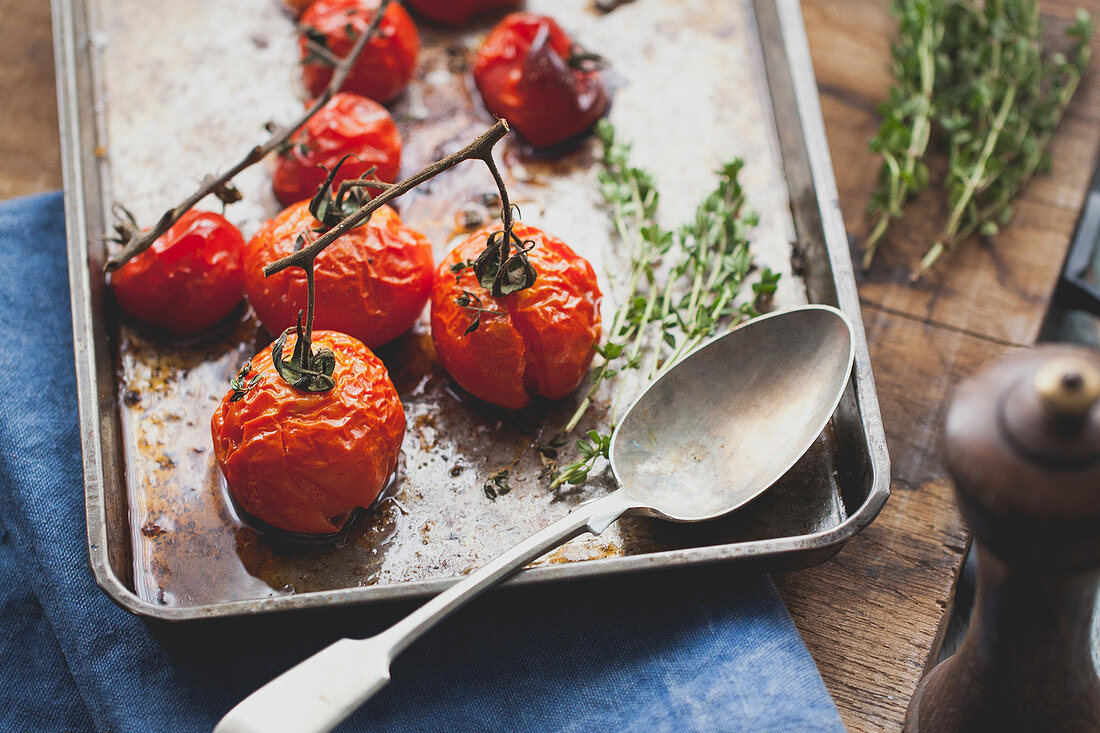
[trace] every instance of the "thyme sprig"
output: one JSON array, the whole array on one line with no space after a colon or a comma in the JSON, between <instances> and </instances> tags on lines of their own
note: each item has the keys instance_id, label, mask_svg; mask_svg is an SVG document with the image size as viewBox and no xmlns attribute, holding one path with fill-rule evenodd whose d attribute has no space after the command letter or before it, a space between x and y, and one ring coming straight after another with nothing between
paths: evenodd
<instances>
[{"instance_id":1,"label":"thyme sprig","mask_svg":"<svg viewBox=\"0 0 1100 733\"><path fill-rule=\"evenodd\" d=\"M471 315L472 320L465 330L463 335L468 335L477 330L480 326L482 316L504 316L505 312L494 309L485 306L479 296L468 290L464 290L456 297L455 302L458 306L463 308Z\"/></svg>"},{"instance_id":2,"label":"thyme sprig","mask_svg":"<svg viewBox=\"0 0 1100 733\"><path fill-rule=\"evenodd\" d=\"M929 170L924 158L930 138L935 109L936 51L941 46L945 30L945 4L938 0L906 0L893 3L893 11L899 21L898 37L892 46L893 71L897 84L891 89L889 98L878 108L883 120L878 132L870 141L869 148L883 158L880 174L880 188L873 194L869 210L876 218L872 230L862 244L864 269L870 266L878 245L893 219L902 216L904 203L928 186Z\"/></svg>"},{"instance_id":3,"label":"thyme sprig","mask_svg":"<svg viewBox=\"0 0 1100 733\"><path fill-rule=\"evenodd\" d=\"M656 218L660 195L649 172L630 165L630 145L616 141L614 127L602 120L596 129L603 147L599 177L601 192L609 208L615 231L627 246L630 256L630 274L604 343L597 350L603 361L593 372L587 393L562 431L567 434L577 426L602 384L617 378L617 387L610 406L610 429L616 425L627 398L625 372L637 371L646 383L657 378L710 336L757 312L755 306L775 292L778 274L766 269L752 288L753 297L746 301L739 295L754 266L749 237L760 219L747 207L745 193L739 181L744 162L735 158L718 171L718 186L698 205L694 218L675 232L661 227ZM610 434L592 430L576 443L580 459L564 468L551 486L584 482L599 459L609 457Z\"/></svg>"},{"instance_id":4,"label":"thyme sprig","mask_svg":"<svg viewBox=\"0 0 1100 733\"><path fill-rule=\"evenodd\" d=\"M575 485L585 481L599 458L608 459L610 447L610 435L601 433L595 430L589 430L585 437L577 440L576 445L580 458L575 462L565 467L552 483L552 488L563 484Z\"/></svg>"},{"instance_id":5,"label":"thyme sprig","mask_svg":"<svg viewBox=\"0 0 1100 733\"><path fill-rule=\"evenodd\" d=\"M593 374L587 392L563 430L566 434L572 431L586 412L601 385L619 373L613 366L626 350L629 341L650 320L658 295L654 293L641 294L643 283L656 282L656 269L673 244L673 236L657 224L656 217L659 195L651 174L630 164L630 144L617 143L613 124L601 119L595 128L602 147L601 166L598 176L601 193L610 210L612 222L618 236L628 248L630 264L626 290L622 295L620 307L614 313L605 344L596 348L603 361Z\"/></svg>"},{"instance_id":6,"label":"thyme sprig","mask_svg":"<svg viewBox=\"0 0 1100 733\"><path fill-rule=\"evenodd\" d=\"M899 37L893 48L895 86L881 110L884 118L879 132L870 142L871 149L883 158L880 187L872 197L870 212L877 219L863 245L863 266L868 267L891 220L900 216L907 200L929 185L927 158L930 146L948 154L945 184L950 212L944 226L913 274L918 279L941 258L976 232L990 237L1012 219L1011 202L1036 172L1049 166L1046 147L1079 83L1090 56L1091 19L1079 9L1075 22L1065 31L1069 47L1065 53L1052 53L1044 48L1042 25L1036 0L894 0L894 11L899 19Z\"/></svg>"},{"instance_id":7,"label":"thyme sprig","mask_svg":"<svg viewBox=\"0 0 1100 733\"><path fill-rule=\"evenodd\" d=\"M147 249L188 211L208 195L213 194L225 204L240 200L240 194L232 183L232 179L244 170L259 162L270 153L284 148L292 135L297 131L340 90L368 42L379 33L380 24L390 4L399 0L382 0L364 33L358 37L350 52L342 59L330 59L334 65L334 73L328 85L299 118L284 126L268 125L269 137L267 141L250 149L244 157L221 174L205 176L196 190L175 207L164 212L153 227L143 231L135 222L123 220L117 221L115 227L122 249L110 256L105 264L106 272L116 271L139 253Z\"/></svg>"},{"instance_id":8,"label":"thyme sprig","mask_svg":"<svg viewBox=\"0 0 1100 733\"><path fill-rule=\"evenodd\" d=\"M231 394L229 400L231 402L236 402L244 398L247 392L259 382L261 378L259 374L254 375L251 379L247 379L253 367L250 360L240 370L230 383Z\"/></svg>"},{"instance_id":9,"label":"thyme sprig","mask_svg":"<svg viewBox=\"0 0 1100 733\"><path fill-rule=\"evenodd\" d=\"M972 10L969 23L956 22L945 51L960 58L947 81L958 97L949 109L941 112L940 122L948 134L949 165L946 183L951 211L946 225L919 265L917 279L941 257L976 231L991 237L1012 219L1011 201L1041 167L1050 167L1046 147L1079 83L1090 56L1091 20L1087 13L1079 9L1075 22L1065 32L1070 44L1068 54L1043 54L1042 27L1035 0L988 0L981 11ZM964 47L974 52L959 56Z\"/></svg>"}]
</instances>

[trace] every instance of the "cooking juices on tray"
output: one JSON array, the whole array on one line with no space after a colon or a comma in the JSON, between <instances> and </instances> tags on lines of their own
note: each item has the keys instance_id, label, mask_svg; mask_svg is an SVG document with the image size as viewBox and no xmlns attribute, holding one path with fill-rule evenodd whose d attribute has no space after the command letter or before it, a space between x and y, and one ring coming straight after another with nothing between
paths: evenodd
<instances>
[{"instance_id":1,"label":"cooking juices on tray","mask_svg":"<svg viewBox=\"0 0 1100 733\"><path fill-rule=\"evenodd\" d=\"M90 550L101 583L128 609L159 618L192 618L427 595L607 487L599 463L586 485L550 490L548 477L579 455L574 444L553 439L584 395L508 413L465 399L439 363L424 315L410 332L378 350L404 405L408 425L395 481L335 544L296 548L265 538L238 520L211 446L209 421L240 369L272 340L250 309L238 310L219 331L179 341L110 317L102 288L94 287L74 306L76 323L96 323L96 332L77 333L88 352L81 409L87 426L118 424L118 435L87 433ZM816 198L798 195L792 219L783 166L800 181L805 150L796 100L784 82L790 71L773 4L651 2L624 4L609 15L597 14L588 0L526 0L525 9L548 16L609 61L604 80L615 79L614 123L622 140L634 143L630 164L653 172L665 226L689 221L697 204L714 185L717 161L748 153L742 180L762 218L752 238L758 261L785 274L774 303L780 308L831 296L822 282L834 282L845 304L851 284L842 274L832 280L824 248L807 250L813 279L789 278L789 241L818 243ZM301 116L295 28L270 0L242 0L190 14L185 7L120 0L105 7L99 27L111 35L106 49L72 45L80 69L94 56L103 60L103 86L87 90L95 106L74 106L83 134L68 138L70 156L98 174L84 179L85 207L74 216L74 233L85 220L97 237L103 199L119 200L147 226L208 173L219 174L263 137L263 124ZM843 501L833 478L833 457L861 466L864 429L878 414L861 391L861 410L848 410L846 442L823 446L815 462L733 522L699 531L655 533L649 522L629 523L598 538L580 537L524 575L524 582L620 573L639 567L749 558L739 542L768 539L765 563L785 562L791 546L777 539L837 527L860 507L870 483L840 471ZM616 236L596 179L603 163L599 141L591 137L552 157L531 154L516 136L497 149L502 174L525 222L560 237L595 267L604 296L602 331L610 343L614 315L629 286L631 242ZM480 134L490 122L472 78L471 65L481 41L502 14L480 17L469 31L422 23L419 65L407 91L388 107L403 137L404 177ZM460 166L394 202L402 221L433 242L435 265L473 229L492 221L500 209L488 171L476 164ZM233 179L244 197L225 214L249 237L280 209L271 198L273 156ZM608 428L615 383L601 388L572 438ZM90 261L93 287L105 246L73 240L74 266ZM102 114L108 158L96 159L84 144ZM798 546L838 547L850 534L848 521L839 532ZM154 68L141 63L151 49L171 50L171 62ZM694 112L689 116L651 113L653 98ZM695 89L742 89L737 98L691 94ZM171 89L152 110L143 103L150 88ZM655 29L676 28L676 43L658 41ZM104 392L118 396L114 403L96 402ZM210 198L198 206L222 211ZM85 0L63 0L79 10Z\"/></svg>"}]
</instances>

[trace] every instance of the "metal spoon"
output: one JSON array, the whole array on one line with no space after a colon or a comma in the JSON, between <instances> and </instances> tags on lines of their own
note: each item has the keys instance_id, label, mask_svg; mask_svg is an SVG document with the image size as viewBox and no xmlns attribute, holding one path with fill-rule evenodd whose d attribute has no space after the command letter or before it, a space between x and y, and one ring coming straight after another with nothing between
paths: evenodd
<instances>
[{"instance_id":1,"label":"metal spoon","mask_svg":"<svg viewBox=\"0 0 1100 733\"><path fill-rule=\"evenodd\" d=\"M276 678L233 708L218 724L214 733L296 733L329 731L388 682L390 662L414 640L453 611L546 552L587 531L597 535L624 514L642 515L678 522L694 522L720 517L746 504L778 480L808 450L829 421L849 380L854 354L850 322L841 312L828 306L812 305L761 316L700 347L649 387L624 416L611 440L610 459L620 489L585 504L486 564L385 631L369 639L338 641Z\"/></svg>"}]
</instances>

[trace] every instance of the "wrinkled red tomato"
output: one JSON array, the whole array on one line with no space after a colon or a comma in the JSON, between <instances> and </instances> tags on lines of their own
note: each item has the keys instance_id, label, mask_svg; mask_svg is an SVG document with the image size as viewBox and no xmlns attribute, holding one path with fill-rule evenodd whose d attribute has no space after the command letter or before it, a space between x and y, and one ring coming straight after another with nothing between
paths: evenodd
<instances>
[{"instance_id":1,"label":"wrinkled red tomato","mask_svg":"<svg viewBox=\"0 0 1100 733\"><path fill-rule=\"evenodd\" d=\"M240 263L245 241L237 228L217 213L191 210L185 214L147 249L111 275L111 288L120 307L128 316L178 335L190 335L206 329L224 319L242 299L244 277Z\"/></svg>"},{"instance_id":2,"label":"wrinkled red tomato","mask_svg":"<svg viewBox=\"0 0 1100 733\"><path fill-rule=\"evenodd\" d=\"M519 409L527 406L535 394L552 399L564 398L576 388L586 374L600 336L600 292L592 266L559 239L517 222L512 230L521 239L535 243L528 256L538 275L534 286L496 299L479 284L472 268L466 267L456 276L451 267L475 259L483 250L490 232L501 229L499 224L481 229L455 248L441 263L432 290L431 320L433 341L442 365L456 382L474 396L504 408ZM465 293L475 295L484 311L477 311L477 301L465 306L458 304ZM478 314L481 322L474 332L465 333Z\"/></svg>"},{"instance_id":3,"label":"wrinkled red tomato","mask_svg":"<svg viewBox=\"0 0 1100 733\"><path fill-rule=\"evenodd\" d=\"M412 77L419 48L419 37L413 21L399 2L389 4L379 28L379 34L369 41L351 71L341 90L353 92L383 103L393 100L403 91ZM380 0L316 0L303 14L300 21L301 35L299 45L303 61L303 80L311 95L318 96L331 80L333 70L331 64L314 61L306 62L310 55L308 45L310 35L324 38L324 47L341 59L346 56L361 33L365 32L380 4Z\"/></svg>"},{"instance_id":4,"label":"wrinkled red tomato","mask_svg":"<svg viewBox=\"0 0 1100 733\"><path fill-rule=\"evenodd\" d=\"M314 332L314 347L329 347L335 355L334 388L326 392L302 392L290 386L274 369L271 345L252 358L241 389L229 391L212 417L211 428L215 455L234 501L244 512L269 525L289 532L319 534L337 532L345 515L356 507L368 507L383 489L396 467L406 423L402 405L382 362L358 340L338 332ZM296 338L291 334L283 352L291 355Z\"/></svg>"},{"instance_id":5,"label":"wrinkled red tomato","mask_svg":"<svg viewBox=\"0 0 1100 733\"><path fill-rule=\"evenodd\" d=\"M521 0L406 0L407 5L424 17L435 22L458 26L466 24L475 16L494 10L514 7L519 5Z\"/></svg>"},{"instance_id":6,"label":"wrinkled red tomato","mask_svg":"<svg viewBox=\"0 0 1100 733\"><path fill-rule=\"evenodd\" d=\"M346 156L350 156L340 168L333 185L334 189L343 181L357 178L371 168L375 168L374 176L385 182L394 182L399 174L402 144L401 136L389 112L379 104L365 97L348 93L339 93L324 106L291 138L287 148L278 155L272 184L277 199L284 207L312 197L325 179L328 172Z\"/></svg>"},{"instance_id":7,"label":"wrinkled red tomato","mask_svg":"<svg viewBox=\"0 0 1100 733\"><path fill-rule=\"evenodd\" d=\"M429 296L433 274L432 246L423 235L404 225L392 207L384 206L374 212L368 222L344 234L318 256L315 262L316 309L314 323L317 328L334 330L354 336L372 349L385 344L409 329L419 316ZM290 268L270 277L263 276L262 267L293 253L298 235L305 235L308 242L318 237L311 230L319 224L309 210L307 200L289 207L264 225L246 246L244 255L245 287L251 305L267 330L276 335L296 323L299 311L305 311L307 304L306 275L300 268Z\"/></svg>"},{"instance_id":8,"label":"wrinkled red tomato","mask_svg":"<svg viewBox=\"0 0 1100 733\"><path fill-rule=\"evenodd\" d=\"M588 130L605 112L608 101L607 93L596 70L577 68L572 40L551 18L527 13L514 13L503 19L490 33L477 53L474 64L474 77L486 108L494 115L505 118L532 146L543 147L562 142Z\"/></svg>"}]
</instances>

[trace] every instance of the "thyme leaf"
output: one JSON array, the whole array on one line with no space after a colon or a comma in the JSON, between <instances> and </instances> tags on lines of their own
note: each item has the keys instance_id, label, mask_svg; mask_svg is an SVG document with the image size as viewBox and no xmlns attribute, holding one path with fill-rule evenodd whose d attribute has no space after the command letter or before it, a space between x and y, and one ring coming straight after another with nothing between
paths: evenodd
<instances>
[{"instance_id":1,"label":"thyme leaf","mask_svg":"<svg viewBox=\"0 0 1100 733\"><path fill-rule=\"evenodd\" d=\"M231 402L235 402L243 399L247 392L260 381L260 375L255 375L249 380L246 379L251 371L252 367L250 360L240 370L230 383L231 394L229 400Z\"/></svg>"},{"instance_id":2,"label":"thyme leaf","mask_svg":"<svg viewBox=\"0 0 1100 733\"><path fill-rule=\"evenodd\" d=\"M468 290L464 290L455 298L455 304L465 309L472 316L472 320L462 335L468 335L476 331L480 327L482 315L493 316L505 316L504 312L485 307L482 302L479 296Z\"/></svg>"},{"instance_id":3,"label":"thyme leaf","mask_svg":"<svg viewBox=\"0 0 1100 733\"><path fill-rule=\"evenodd\" d=\"M744 165L742 159L731 160L719 169L717 187L699 203L694 218L677 230L664 229L656 219L660 197L651 173L630 163L630 144L618 141L613 126L603 119L596 125L603 152L598 179L616 233L630 254L628 282L603 343L596 348L603 361L593 370L586 395L562 431L569 434L582 419L603 383L617 382L610 409L610 428L615 426L625 402L626 373L638 373L644 381L653 381L709 337L756 313L755 306L763 304L776 290L779 275L766 268L753 286L751 303L739 296L754 266L749 237L760 219L748 206L739 178ZM577 445L579 460L563 469L551 486L583 482L600 459L607 459L611 437L592 430Z\"/></svg>"},{"instance_id":4,"label":"thyme leaf","mask_svg":"<svg viewBox=\"0 0 1100 733\"><path fill-rule=\"evenodd\" d=\"M499 496L505 495L511 491L511 487L508 481L510 473L509 469L502 469L492 474L491 474L483 485L483 490L488 499L494 500Z\"/></svg>"}]
</instances>

